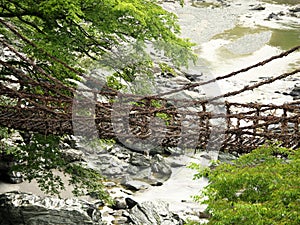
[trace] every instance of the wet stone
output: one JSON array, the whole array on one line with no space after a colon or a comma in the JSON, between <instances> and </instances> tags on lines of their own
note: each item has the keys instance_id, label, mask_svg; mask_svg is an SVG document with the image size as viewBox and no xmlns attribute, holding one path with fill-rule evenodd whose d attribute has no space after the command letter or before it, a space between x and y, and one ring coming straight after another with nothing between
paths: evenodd
<instances>
[{"instance_id":1,"label":"wet stone","mask_svg":"<svg viewBox=\"0 0 300 225\"><path fill-rule=\"evenodd\" d=\"M130 210L129 211L129 217L132 222L132 224L137 225L142 225L140 224L147 225L161 224L166 225L179 225L183 224L183 221L175 214L169 211L169 204L163 201L158 200L156 201L148 201L140 203L134 207Z\"/></svg>"},{"instance_id":2,"label":"wet stone","mask_svg":"<svg viewBox=\"0 0 300 225\"><path fill-rule=\"evenodd\" d=\"M138 204L135 200L132 199L127 197L126 199L125 197L125 201L129 209L133 208L134 206Z\"/></svg>"},{"instance_id":3,"label":"wet stone","mask_svg":"<svg viewBox=\"0 0 300 225\"><path fill-rule=\"evenodd\" d=\"M127 204L124 198L120 197L114 199L114 203L112 207L114 210L127 209Z\"/></svg>"},{"instance_id":4,"label":"wet stone","mask_svg":"<svg viewBox=\"0 0 300 225\"><path fill-rule=\"evenodd\" d=\"M300 99L300 86L297 86L293 88L293 90L288 94L294 98L294 100Z\"/></svg>"},{"instance_id":5,"label":"wet stone","mask_svg":"<svg viewBox=\"0 0 300 225\"><path fill-rule=\"evenodd\" d=\"M130 190L131 190L135 191L148 189L150 185L147 183L140 181L134 180L130 180L132 181L128 181L123 184L123 186L124 186Z\"/></svg>"},{"instance_id":6,"label":"wet stone","mask_svg":"<svg viewBox=\"0 0 300 225\"><path fill-rule=\"evenodd\" d=\"M132 153L130 156L129 163L135 166L142 167L149 167L150 165L150 161L149 157L146 156L142 154L136 153Z\"/></svg>"},{"instance_id":7,"label":"wet stone","mask_svg":"<svg viewBox=\"0 0 300 225\"><path fill-rule=\"evenodd\" d=\"M47 197L40 197L27 193L11 192L0 195L0 212L1 224L6 225L51 225L56 224L79 225L91 225L102 224L102 220L101 213L95 205L82 200L74 199L62 199Z\"/></svg>"},{"instance_id":8,"label":"wet stone","mask_svg":"<svg viewBox=\"0 0 300 225\"><path fill-rule=\"evenodd\" d=\"M258 11L267 9L266 8L266 7L260 4L257 5L252 7L250 10L257 10Z\"/></svg>"},{"instance_id":9,"label":"wet stone","mask_svg":"<svg viewBox=\"0 0 300 225\"><path fill-rule=\"evenodd\" d=\"M165 181L169 179L172 173L172 171L170 167L166 162L164 158L165 157L159 156L161 155L157 155L153 157L151 165L151 171L154 177L155 178L162 181Z\"/></svg>"}]
</instances>

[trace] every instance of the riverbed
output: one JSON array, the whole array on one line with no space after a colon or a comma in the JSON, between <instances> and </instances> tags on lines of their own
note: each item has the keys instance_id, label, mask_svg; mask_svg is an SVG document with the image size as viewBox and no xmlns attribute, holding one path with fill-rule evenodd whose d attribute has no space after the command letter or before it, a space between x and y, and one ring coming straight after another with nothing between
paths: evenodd
<instances>
[{"instance_id":1,"label":"riverbed","mask_svg":"<svg viewBox=\"0 0 300 225\"><path fill-rule=\"evenodd\" d=\"M182 28L183 37L188 38L196 44L194 48L199 58L196 65L190 64L189 70L203 73L202 81L208 80L214 77L218 77L259 62L295 46L300 44L300 21L299 17L291 16L289 10L294 7L296 1L283 1L291 4L284 4L266 3L272 1L252 1L239 0L235 1L226 1L228 5L216 7L217 6L209 6L203 7L194 3L188 2L182 7L173 3L165 3L164 7L169 10L176 13L179 17L179 22ZM259 67L246 73L240 74L230 79L221 81L217 83L218 91L213 90L208 93L226 93L263 80L272 77L282 74L300 66L300 51L283 58L272 62L263 67ZM269 85L263 86L251 92L247 92L237 96L231 97L229 101L238 101L269 103L276 103L280 104L293 99L283 95L281 93L291 91L294 86L299 84L299 74ZM263 6L264 10L252 10L259 6ZM267 19L271 14L278 15L278 17ZM212 88L216 88L215 84Z\"/></svg>"}]
</instances>

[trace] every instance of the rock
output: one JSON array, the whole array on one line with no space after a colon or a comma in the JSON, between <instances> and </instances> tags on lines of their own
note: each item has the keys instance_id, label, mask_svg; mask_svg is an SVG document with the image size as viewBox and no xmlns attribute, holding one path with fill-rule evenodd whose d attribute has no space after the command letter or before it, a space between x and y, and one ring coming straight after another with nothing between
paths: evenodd
<instances>
[{"instance_id":1,"label":"rock","mask_svg":"<svg viewBox=\"0 0 300 225\"><path fill-rule=\"evenodd\" d=\"M103 182L103 185L106 187L111 188L117 186L117 184L116 183L111 181L106 181L108 182Z\"/></svg>"},{"instance_id":2,"label":"rock","mask_svg":"<svg viewBox=\"0 0 300 225\"><path fill-rule=\"evenodd\" d=\"M23 178L23 174L20 172L14 171L9 172L7 173L8 177L8 179L9 183L16 184L22 183L24 181Z\"/></svg>"},{"instance_id":3,"label":"rock","mask_svg":"<svg viewBox=\"0 0 300 225\"><path fill-rule=\"evenodd\" d=\"M204 219L202 218L207 219L211 218L211 215L209 213L205 212L199 212L199 218L200 218Z\"/></svg>"},{"instance_id":4,"label":"rock","mask_svg":"<svg viewBox=\"0 0 300 225\"><path fill-rule=\"evenodd\" d=\"M7 225L13 224L14 225L51 225L55 224L74 225L91 225L102 224L101 214L97 207L97 206L82 200L74 199L62 199L47 197L39 197L31 194L16 192L11 192L0 195L0 224Z\"/></svg>"},{"instance_id":5,"label":"rock","mask_svg":"<svg viewBox=\"0 0 300 225\"><path fill-rule=\"evenodd\" d=\"M182 155L185 153L185 149L178 147L168 147L166 150L166 152L173 156L177 156Z\"/></svg>"},{"instance_id":6,"label":"rock","mask_svg":"<svg viewBox=\"0 0 300 225\"><path fill-rule=\"evenodd\" d=\"M160 155L156 155L152 158L151 167L151 171L154 177L159 180L161 181L165 181L169 179L172 173L172 171L170 167L166 162L164 158Z\"/></svg>"},{"instance_id":7,"label":"rock","mask_svg":"<svg viewBox=\"0 0 300 225\"><path fill-rule=\"evenodd\" d=\"M300 86L297 86L293 88L293 90L288 94L293 97L294 100L300 99Z\"/></svg>"},{"instance_id":8,"label":"rock","mask_svg":"<svg viewBox=\"0 0 300 225\"><path fill-rule=\"evenodd\" d=\"M129 224L127 223L128 219L129 218L122 216L118 216L120 217L116 217L113 221L113 224Z\"/></svg>"},{"instance_id":9,"label":"rock","mask_svg":"<svg viewBox=\"0 0 300 225\"><path fill-rule=\"evenodd\" d=\"M127 197L128 198L125 198L126 203L129 210L130 209L134 207L134 206L138 204L137 202L132 199Z\"/></svg>"},{"instance_id":10,"label":"rock","mask_svg":"<svg viewBox=\"0 0 300 225\"><path fill-rule=\"evenodd\" d=\"M61 150L62 152L62 157L68 162L72 162L81 161L85 160L83 158L84 155L82 151L74 149L63 149Z\"/></svg>"},{"instance_id":11,"label":"rock","mask_svg":"<svg viewBox=\"0 0 300 225\"><path fill-rule=\"evenodd\" d=\"M170 177L171 173L171 168L162 156L156 153L163 151L165 155L167 152L164 148L160 147L151 150L150 155L145 155L141 153L137 152L133 152L123 147L116 146L108 152L103 154L92 155L87 157L85 156L91 167L101 172L105 176L111 178L113 181L120 182L132 190L146 189L146 183L151 185L160 184L165 181ZM131 180L147 182L141 186L137 183L134 184L135 187L131 187L131 183L126 181L133 181ZM181 149L175 149L169 150L176 155L183 153ZM129 155L128 159L122 157L118 157L119 154Z\"/></svg>"},{"instance_id":12,"label":"rock","mask_svg":"<svg viewBox=\"0 0 300 225\"><path fill-rule=\"evenodd\" d=\"M169 206L166 202L159 200L155 201L148 201L140 203L135 206L131 209L129 211L129 217L132 222L132 224L139 225L143 224L144 225L152 225L156 224L165 225L182 225L183 221L179 218L179 216L169 211Z\"/></svg>"},{"instance_id":13,"label":"rock","mask_svg":"<svg viewBox=\"0 0 300 225\"><path fill-rule=\"evenodd\" d=\"M135 191L148 189L150 185L147 183L141 181L135 180L130 180L132 181L128 181L123 184L123 186L124 186L130 190L131 190Z\"/></svg>"},{"instance_id":14,"label":"rock","mask_svg":"<svg viewBox=\"0 0 300 225\"><path fill-rule=\"evenodd\" d=\"M172 78L171 77L170 82L173 82L179 85L185 85L191 83L191 81L187 78L183 76L177 76Z\"/></svg>"},{"instance_id":15,"label":"rock","mask_svg":"<svg viewBox=\"0 0 300 225\"><path fill-rule=\"evenodd\" d=\"M150 165L150 158L142 154L138 153L132 153L130 156L129 163L135 166L144 167L149 167Z\"/></svg>"},{"instance_id":16,"label":"rock","mask_svg":"<svg viewBox=\"0 0 300 225\"><path fill-rule=\"evenodd\" d=\"M60 144L61 144L61 148L70 148L77 149L79 146L76 144L82 140L78 137L71 135L67 135Z\"/></svg>"},{"instance_id":17,"label":"rock","mask_svg":"<svg viewBox=\"0 0 300 225\"><path fill-rule=\"evenodd\" d=\"M181 156L171 156L166 159L167 161L170 166L170 167L175 168L181 167L185 167L187 163L185 158Z\"/></svg>"},{"instance_id":18,"label":"rock","mask_svg":"<svg viewBox=\"0 0 300 225\"><path fill-rule=\"evenodd\" d=\"M131 155L122 153L118 153L115 155L118 159L125 160L126 160L130 158L130 156Z\"/></svg>"},{"instance_id":19,"label":"rock","mask_svg":"<svg viewBox=\"0 0 300 225\"><path fill-rule=\"evenodd\" d=\"M117 179L119 178L123 175L126 170L129 164L119 159L115 156L108 154L102 154L97 157L95 157L89 158L89 160L93 165L94 168L99 171L104 175L111 178Z\"/></svg>"},{"instance_id":20,"label":"rock","mask_svg":"<svg viewBox=\"0 0 300 225\"><path fill-rule=\"evenodd\" d=\"M300 11L300 4L293 7L294 8L289 9L290 12L295 13L299 13Z\"/></svg>"},{"instance_id":21,"label":"rock","mask_svg":"<svg viewBox=\"0 0 300 225\"><path fill-rule=\"evenodd\" d=\"M114 205L113 203L112 207L114 210L127 209L128 205L127 207L127 203L126 200L122 197L118 197L114 199Z\"/></svg>"},{"instance_id":22,"label":"rock","mask_svg":"<svg viewBox=\"0 0 300 225\"><path fill-rule=\"evenodd\" d=\"M192 82L194 82L199 81L201 76L203 76L203 74L202 73L198 74L186 73L184 73L184 76L189 80Z\"/></svg>"},{"instance_id":23,"label":"rock","mask_svg":"<svg viewBox=\"0 0 300 225\"><path fill-rule=\"evenodd\" d=\"M260 4L257 5L252 7L250 10L257 10L257 11L261 10L265 10L266 7Z\"/></svg>"},{"instance_id":24,"label":"rock","mask_svg":"<svg viewBox=\"0 0 300 225\"><path fill-rule=\"evenodd\" d=\"M144 167L129 165L126 171L125 172L130 175L131 178L137 180L145 180L150 178L151 172L151 168L149 167L146 168Z\"/></svg>"},{"instance_id":25,"label":"rock","mask_svg":"<svg viewBox=\"0 0 300 225\"><path fill-rule=\"evenodd\" d=\"M276 20L280 20L279 14L272 13L270 14L269 15L266 20L270 20L275 19Z\"/></svg>"},{"instance_id":26,"label":"rock","mask_svg":"<svg viewBox=\"0 0 300 225\"><path fill-rule=\"evenodd\" d=\"M16 184L23 182L23 174L17 171L11 171L11 169L16 163L14 158L12 155L2 154L4 153L0 154L0 179L4 181L9 183Z\"/></svg>"},{"instance_id":27,"label":"rock","mask_svg":"<svg viewBox=\"0 0 300 225\"><path fill-rule=\"evenodd\" d=\"M197 7L213 7L211 8L219 7L223 6L228 7L231 5L225 0L193 0L192 2L192 6Z\"/></svg>"},{"instance_id":28,"label":"rock","mask_svg":"<svg viewBox=\"0 0 300 225\"><path fill-rule=\"evenodd\" d=\"M156 147L150 149L149 151L149 155L153 155L151 156L158 154L164 154L165 152L164 148L160 146L156 146Z\"/></svg>"}]
</instances>

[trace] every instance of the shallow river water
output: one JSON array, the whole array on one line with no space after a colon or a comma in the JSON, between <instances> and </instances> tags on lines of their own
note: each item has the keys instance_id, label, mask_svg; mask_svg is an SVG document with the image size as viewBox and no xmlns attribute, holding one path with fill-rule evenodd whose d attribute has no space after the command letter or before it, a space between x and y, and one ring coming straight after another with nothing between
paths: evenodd
<instances>
[{"instance_id":1,"label":"shallow river water","mask_svg":"<svg viewBox=\"0 0 300 225\"><path fill-rule=\"evenodd\" d=\"M287 15L290 8L298 1L277 1L291 4L277 4L257 1L236 0L238 1L228 1L231 6L225 7L204 7L189 3L182 7L169 3L164 4L165 8L176 13L179 17L179 19L182 29L183 36L189 38L196 43L195 51L200 58L194 67L191 63L190 70L204 73L203 80L211 79L213 77L217 77L259 62L290 48L300 44L300 19L292 16ZM299 51L289 56L275 61L263 67L260 67L227 80L220 81L217 85L219 89L217 92L225 93L229 91L237 90L244 86L287 72L300 66L300 53ZM295 85L299 84L299 73L294 76L274 83L270 85L264 86L250 93L246 93L229 99L233 101L262 102L266 103L271 102L282 103L292 99L280 94L283 92L289 92ZM281 12L285 13L277 19L266 20L270 14L277 14ZM263 10L250 10L260 4L266 8ZM211 93L217 93L214 89ZM216 84L212 87L216 88Z\"/></svg>"}]
</instances>

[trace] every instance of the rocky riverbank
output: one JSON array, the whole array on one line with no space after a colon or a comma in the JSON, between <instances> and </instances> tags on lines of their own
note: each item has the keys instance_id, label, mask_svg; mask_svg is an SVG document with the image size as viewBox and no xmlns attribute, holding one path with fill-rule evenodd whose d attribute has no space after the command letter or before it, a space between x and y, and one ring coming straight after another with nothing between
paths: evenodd
<instances>
[{"instance_id":1,"label":"rocky riverbank","mask_svg":"<svg viewBox=\"0 0 300 225\"><path fill-rule=\"evenodd\" d=\"M168 225L183 224L183 221L175 214L169 211L168 203L161 201L148 201L140 203L137 203L126 197L126 203L122 204L119 202L115 210L109 210L102 212L103 205L101 201L96 203L92 203L74 198L65 199L61 199L50 197L39 197L32 194L16 192L10 192L0 195L0 223L4 225L8 225L12 224L17 225L34 225L38 224L43 225L52 225L56 224L73 225L102 225L107 224L106 218L110 216L115 219L111 222L114 224L141 224L145 225L162 224Z\"/></svg>"},{"instance_id":2,"label":"rocky riverbank","mask_svg":"<svg viewBox=\"0 0 300 225\"><path fill-rule=\"evenodd\" d=\"M86 149L82 149L82 145L73 146L67 145L70 139L62 144L64 156L73 162L85 162L106 176L108 180L103 184L115 203L107 206L102 200L89 195L78 198L74 198L71 192L73 186L67 186L65 191L61 194L62 199L47 196L37 189L38 184L34 182L30 183L26 182L15 184L0 183L0 207L1 224L52 224L139 224L182 224L188 217L198 221L203 216L205 207L201 207L191 201L190 195L199 191L205 182L201 183L192 180L192 171L185 167L191 158L180 153L177 149L173 149L173 155L165 158L161 153L157 152L147 156L142 153L133 152L117 144L113 145L103 145ZM198 157L198 163L208 163L209 153L193 156L194 160ZM66 184L69 178L60 174ZM96 151L98 157L87 154ZM78 141L78 137L73 139Z\"/></svg>"}]
</instances>

